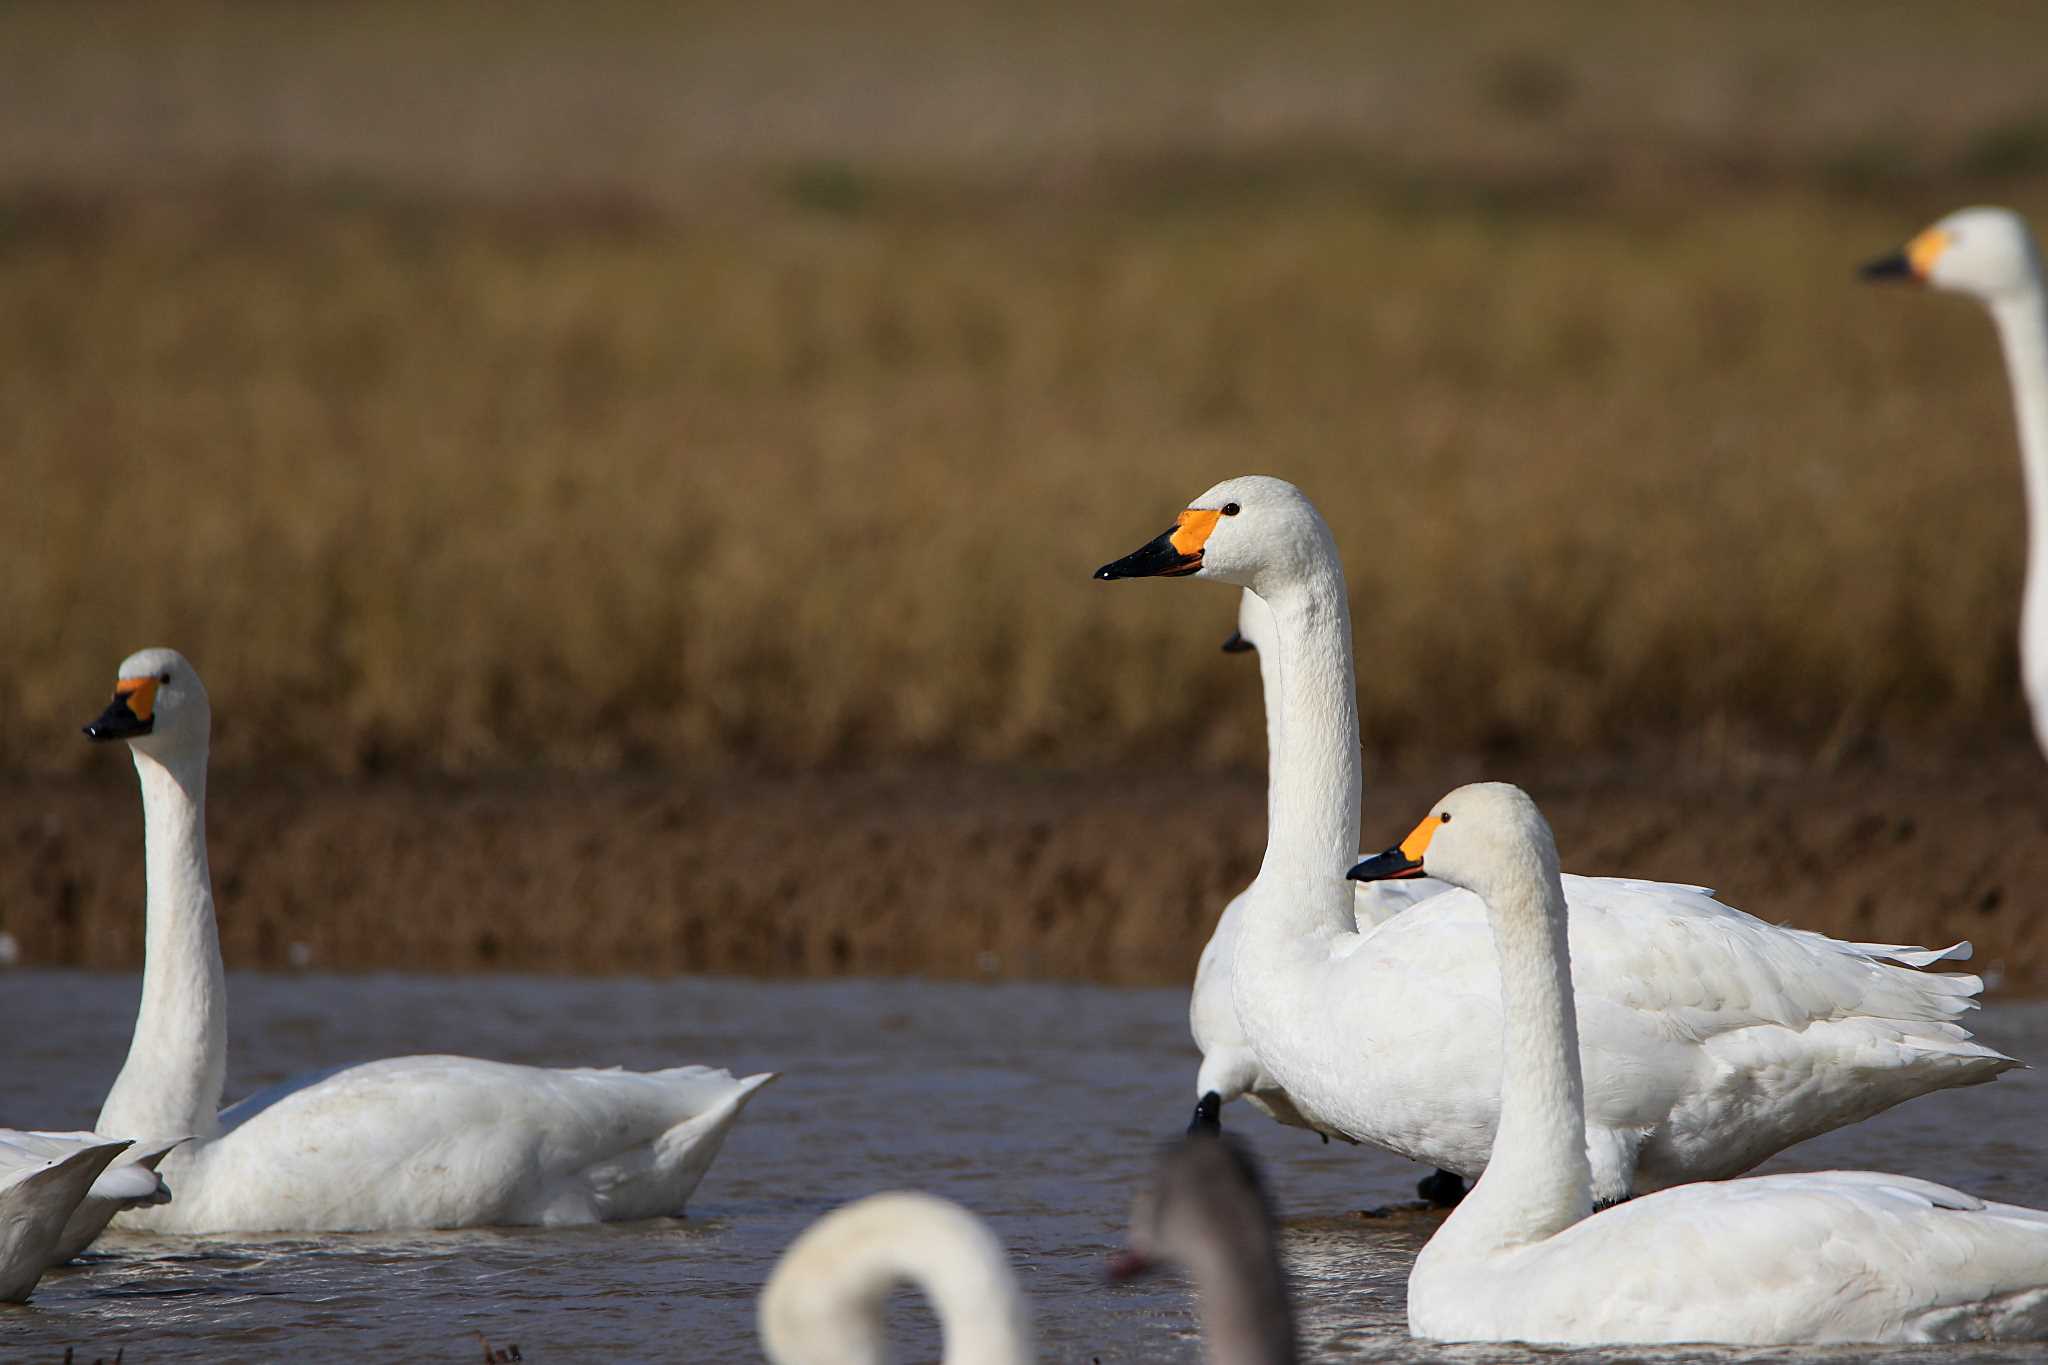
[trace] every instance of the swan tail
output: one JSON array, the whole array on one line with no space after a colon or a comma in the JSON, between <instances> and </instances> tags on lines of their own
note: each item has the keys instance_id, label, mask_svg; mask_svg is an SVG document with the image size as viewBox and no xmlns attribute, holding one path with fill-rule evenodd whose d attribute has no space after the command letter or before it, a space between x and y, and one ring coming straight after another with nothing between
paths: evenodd
<instances>
[{"instance_id":1,"label":"swan tail","mask_svg":"<svg viewBox=\"0 0 2048 1365\"><path fill-rule=\"evenodd\" d=\"M1943 949L1929 949L1913 945L1893 945L1862 943L1852 943L1845 945L1868 957L1886 960L1910 967L1926 967L1942 961L1968 961L1974 952L1971 941L1964 940Z\"/></svg>"},{"instance_id":2,"label":"swan tail","mask_svg":"<svg viewBox=\"0 0 2048 1365\"><path fill-rule=\"evenodd\" d=\"M738 1079L716 1068L685 1067L649 1074L650 1078L675 1081L684 1087L692 1113L647 1143L589 1170L590 1194L598 1218L604 1221L683 1216L686 1203L722 1147L725 1137L755 1092L777 1078L778 1073L762 1073ZM704 1089L713 1084L720 1093L703 1104Z\"/></svg>"},{"instance_id":3,"label":"swan tail","mask_svg":"<svg viewBox=\"0 0 2048 1365\"><path fill-rule=\"evenodd\" d=\"M4 1243L4 1272L0 1272L0 1302L24 1302L33 1290L44 1268L65 1259L57 1254L70 1217L85 1200L95 1180L129 1143L115 1140L86 1147L23 1176L0 1193L0 1243Z\"/></svg>"}]
</instances>

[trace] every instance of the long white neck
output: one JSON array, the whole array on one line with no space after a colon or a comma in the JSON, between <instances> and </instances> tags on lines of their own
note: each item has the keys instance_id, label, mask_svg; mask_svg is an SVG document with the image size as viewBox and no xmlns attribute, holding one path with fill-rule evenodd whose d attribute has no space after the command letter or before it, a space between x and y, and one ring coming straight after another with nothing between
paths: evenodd
<instances>
[{"instance_id":1,"label":"long white neck","mask_svg":"<svg viewBox=\"0 0 2048 1365\"><path fill-rule=\"evenodd\" d=\"M2029 544L2021 626L2022 673L2037 736L2044 750L2048 750L2048 301L2037 279L2027 291L1997 300L1990 306L2001 340L2015 407L2029 525Z\"/></svg>"},{"instance_id":2,"label":"long white neck","mask_svg":"<svg viewBox=\"0 0 2048 1365\"><path fill-rule=\"evenodd\" d=\"M1269 829L1266 855L1259 876L1263 888L1252 922L1264 938L1277 933L1317 939L1356 931L1351 885L1343 877L1356 852L1361 798L1361 772L1350 616L1341 563L1325 528L1318 525L1319 543L1300 571L1260 593L1272 611L1282 724L1278 726L1277 755L1269 784Z\"/></svg>"},{"instance_id":3,"label":"long white neck","mask_svg":"<svg viewBox=\"0 0 2048 1365\"><path fill-rule=\"evenodd\" d=\"M1264 628L1258 632L1262 643L1255 648L1261 679L1268 751L1268 830L1275 824L1280 768L1283 758L1283 719L1285 714L1278 653L1273 637L1270 608L1248 589L1244 589L1245 604L1241 607L1240 618L1256 614Z\"/></svg>"},{"instance_id":4,"label":"long white neck","mask_svg":"<svg viewBox=\"0 0 2048 1365\"><path fill-rule=\"evenodd\" d=\"M1460 1252L1492 1251L1545 1239L1587 1216L1591 1210L1591 1175L1585 1144L1583 1092L1563 890L1555 866L1531 865L1485 898L1497 952L1503 1004L1502 1082L1497 1130L1485 1173L1437 1235Z\"/></svg>"},{"instance_id":5,"label":"long white neck","mask_svg":"<svg viewBox=\"0 0 2048 1365\"><path fill-rule=\"evenodd\" d=\"M141 1140L214 1135L225 1072L226 1040L224 972L218 941L205 838L206 755L203 747L161 760L136 750L134 760L141 786L145 821L147 894L145 957L142 996L129 1053L100 1113L97 1131Z\"/></svg>"},{"instance_id":6,"label":"long white neck","mask_svg":"<svg viewBox=\"0 0 2048 1365\"><path fill-rule=\"evenodd\" d=\"M916 1194L883 1194L836 1211L806 1233L784 1257L761 1296L762 1343L776 1365L880 1365L888 1359L883 1311L888 1292L906 1282L925 1293L942 1327L944 1365L1027 1365L1033 1352L1029 1313L1001 1246L985 1226L967 1212L943 1200Z\"/></svg>"}]
</instances>

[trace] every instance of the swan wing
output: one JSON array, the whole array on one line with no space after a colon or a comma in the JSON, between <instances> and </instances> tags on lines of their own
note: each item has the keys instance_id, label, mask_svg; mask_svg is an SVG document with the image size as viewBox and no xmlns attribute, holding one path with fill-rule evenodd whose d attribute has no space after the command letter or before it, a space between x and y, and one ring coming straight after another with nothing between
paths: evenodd
<instances>
[{"instance_id":1,"label":"swan wing","mask_svg":"<svg viewBox=\"0 0 2048 1365\"><path fill-rule=\"evenodd\" d=\"M549 1069L450 1056L416 1056L351 1065L273 1087L225 1112L223 1133L173 1168L177 1200L148 1217L148 1225L173 1230L349 1230L577 1222L678 1215L747 1100L772 1074L736 1079L727 1071L695 1066L647 1073L610 1069Z\"/></svg>"}]
</instances>

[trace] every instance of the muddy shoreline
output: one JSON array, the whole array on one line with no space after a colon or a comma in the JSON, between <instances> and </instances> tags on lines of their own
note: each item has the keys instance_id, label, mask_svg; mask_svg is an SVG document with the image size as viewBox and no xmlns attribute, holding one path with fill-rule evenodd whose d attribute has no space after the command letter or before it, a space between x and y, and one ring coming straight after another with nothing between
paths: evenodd
<instances>
[{"instance_id":1,"label":"muddy shoreline","mask_svg":"<svg viewBox=\"0 0 2048 1365\"><path fill-rule=\"evenodd\" d=\"M868 775L523 779L456 783L288 783L227 775L214 781L208 817L224 954L231 967L817 975L884 974L1077 978L1129 985L1185 982L1216 913L1255 872L1264 837L1260 778L1142 771L1080 775L957 769ZM1969 938L1994 989L2018 994L2048 987L2048 935L2036 897L2048 883L2048 776L2030 752L1960 768L1771 777L1508 773L1540 792L1572 870L1708 882L1751 914L1859 940L1932 944ZM140 806L128 781L21 779L0 782L0 923L23 963L131 970L141 961L143 885ZM1396 837L1430 800L1471 771L1374 783L1362 842Z\"/></svg>"}]
</instances>

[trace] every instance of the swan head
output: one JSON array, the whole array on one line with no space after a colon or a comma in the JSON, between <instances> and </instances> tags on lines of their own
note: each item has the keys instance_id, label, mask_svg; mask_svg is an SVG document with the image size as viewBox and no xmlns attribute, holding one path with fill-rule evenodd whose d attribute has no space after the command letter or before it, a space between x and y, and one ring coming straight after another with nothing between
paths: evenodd
<instances>
[{"instance_id":1,"label":"swan head","mask_svg":"<svg viewBox=\"0 0 2048 1365\"><path fill-rule=\"evenodd\" d=\"M1971 207L1951 213L1915 236L1900 250L1865 264L1860 271L1866 280L1911 279L1938 289L1969 294L1989 303L2038 290L2041 273L2039 252L2023 218L2011 210L1995 207Z\"/></svg>"},{"instance_id":2,"label":"swan head","mask_svg":"<svg viewBox=\"0 0 2048 1365\"><path fill-rule=\"evenodd\" d=\"M206 747L210 729L210 705L204 688L190 662L174 649L159 647L142 650L126 658L119 667L112 699L100 716L84 727L84 733L95 742L127 741L137 750L152 754Z\"/></svg>"},{"instance_id":3,"label":"swan head","mask_svg":"<svg viewBox=\"0 0 2048 1365\"><path fill-rule=\"evenodd\" d=\"M1193 500L1168 529L1136 551L1099 568L1093 576L1100 580L1146 577L1202 577L1235 584L1265 597L1286 581L1305 575L1321 556L1336 553L1328 527L1306 495L1285 479L1250 474L1221 482Z\"/></svg>"},{"instance_id":4,"label":"swan head","mask_svg":"<svg viewBox=\"0 0 2048 1365\"><path fill-rule=\"evenodd\" d=\"M1475 892L1491 901L1497 891L1535 879L1555 880L1559 867L1553 832L1532 799L1518 787L1504 783L1479 783L1460 787L1444 797L1401 843L1355 865L1348 874L1351 880L1370 881L1429 876Z\"/></svg>"}]
</instances>

